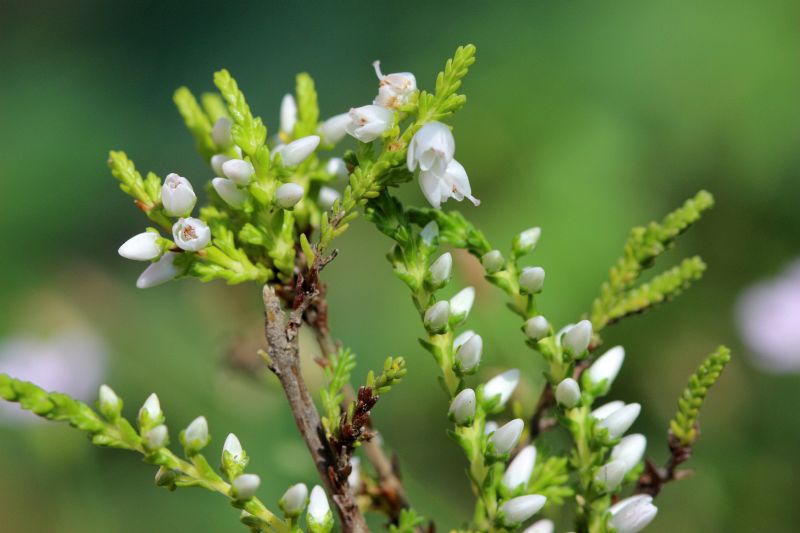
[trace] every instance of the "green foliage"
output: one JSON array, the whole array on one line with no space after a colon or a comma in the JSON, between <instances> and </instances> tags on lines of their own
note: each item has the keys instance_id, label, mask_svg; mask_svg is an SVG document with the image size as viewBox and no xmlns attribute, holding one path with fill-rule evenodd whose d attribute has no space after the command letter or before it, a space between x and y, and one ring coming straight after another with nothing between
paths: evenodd
<instances>
[{"instance_id":1,"label":"green foliage","mask_svg":"<svg viewBox=\"0 0 800 533\"><path fill-rule=\"evenodd\" d=\"M186 87L181 87L174 92L173 99L185 123L195 140L197 149L203 157L207 160L213 155L222 150L213 143L211 134L214 117L209 121L209 117L200 106L191 91ZM216 108L208 98L209 104L214 111ZM204 95L203 99L205 105L207 97Z\"/></svg>"},{"instance_id":2,"label":"green foliage","mask_svg":"<svg viewBox=\"0 0 800 533\"><path fill-rule=\"evenodd\" d=\"M412 509L402 509L400 515L397 525L390 525L388 530L392 533L415 533L419 527L423 525L425 521L424 517L417 514L417 512Z\"/></svg>"},{"instance_id":3,"label":"green foliage","mask_svg":"<svg viewBox=\"0 0 800 533\"><path fill-rule=\"evenodd\" d=\"M409 219L420 226L424 226L431 221L435 221L439 228L439 237L441 242L449 244L457 248L465 249L478 258L492 249L484 234L479 230L458 211L447 211L430 208L412 208L407 210Z\"/></svg>"},{"instance_id":4,"label":"green foliage","mask_svg":"<svg viewBox=\"0 0 800 533\"><path fill-rule=\"evenodd\" d=\"M356 365L356 355L349 348L342 348L337 352L331 355L324 369L327 385L320 392L324 416L323 423L329 436L333 434L341 414L341 406L344 400L343 390L349 382L352 372Z\"/></svg>"},{"instance_id":5,"label":"green foliage","mask_svg":"<svg viewBox=\"0 0 800 533\"><path fill-rule=\"evenodd\" d=\"M678 410L670 425L670 430L683 446L691 446L696 440L698 436L698 421L700 409L709 389L715 384L724 368L730 360L730 351L727 347L721 346L709 355L691 376L686 388L681 395L678 402Z\"/></svg>"},{"instance_id":6,"label":"green foliage","mask_svg":"<svg viewBox=\"0 0 800 533\"><path fill-rule=\"evenodd\" d=\"M298 119L295 126L294 137L299 138L317 133L317 124L319 116L319 111L316 92L314 82L310 75L306 73L297 74L296 81L296 91L298 111Z\"/></svg>"},{"instance_id":7,"label":"green foliage","mask_svg":"<svg viewBox=\"0 0 800 533\"><path fill-rule=\"evenodd\" d=\"M167 229L171 230L172 224L161 208L161 179L152 172L148 173L147 179L143 179L133 163L123 151L111 151L109 155L108 164L112 174L120 183L120 189L134 199L134 203L152 220Z\"/></svg>"},{"instance_id":8,"label":"green foliage","mask_svg":"<svg viewBox=\"0 0 800 533\"><path fill-rule=\"evenodd\" d=\"M424 91L419 96L419 115L423 122L430 120L439 120L455 112L465 104L466 96L455 93L461 87L461 82L468 72L469 67L475 62L476 47L471 44L457 48L453 58L447 60L444 70L437 75L436 86L434 95Z\"/></svg>"},{"instance_id":9,"label":"green foliage","mask_svg":"<svg viewBox=\"0 0 800 533\"><path fill-rule=\"evenodd\" d=\"M375 394L380 395L384 394L390 391L392 387L398 384L407 373L405 361L403 357L387 357L380 374L376 377L372 371L369 372L366 382L367 387L372 388Z\"/></svg>"},{"instance_id":10,"label":"green foliage","mask_svg":"<svg viewBox=\"0 0 800 533\"><path fill-rule=\"evenodd\" d=\"M227 70L223 69L214 74L214 82L227 104L229 113L234 120L234 124L231 131L234 141L248 156L255 157L258 150L263 147L266 141L267 129L260 117L254 117L246 100L237 83Z\"/></svg>"},{"instance_id":11,"label":"green foliage","mask_svg":"<svg viewBox=\"0 0 800 533\"><path fill-rule=\"evenodd\" d=\"M537 462L530 480L527 492L546 496L550 505L561 505L567 499L574 495L574 491L569 485L570 472L567 457L562 457L553 456Z\"/></svg>"}]
</instances>

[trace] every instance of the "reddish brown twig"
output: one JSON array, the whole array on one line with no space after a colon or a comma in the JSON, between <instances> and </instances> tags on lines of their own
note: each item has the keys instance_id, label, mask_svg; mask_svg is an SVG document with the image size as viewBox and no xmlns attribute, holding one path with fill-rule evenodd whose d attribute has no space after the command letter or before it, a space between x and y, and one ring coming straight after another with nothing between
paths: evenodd
<instances>
[{"instance_id":1,"label":"reddish brown twig","mask_svg":"<svg viewBox=\"0 0 800 533\"><path fill-rule=\"evenodd\" d=\"M657 466L651 459L647 459L644 471L639 478L636 489L636 494L648 494L655 497L660 493L666 483L679 480L684 479L692 475L693 471L689 469L678 469L679 466L690 459L692 455L692 446L682 444L670 431L668 434L668 444L670 451L670 456L665 466L661 467Z\"/></svg>"}]
</instances>

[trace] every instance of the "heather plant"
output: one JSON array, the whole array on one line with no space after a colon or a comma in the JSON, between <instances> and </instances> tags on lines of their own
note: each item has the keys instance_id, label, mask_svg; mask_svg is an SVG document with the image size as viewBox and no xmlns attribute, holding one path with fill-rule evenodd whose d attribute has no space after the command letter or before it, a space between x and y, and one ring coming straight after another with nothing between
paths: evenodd
<instances>
[{"instance_id":1,"label":"heather plant","mask_svg":"<svg viewBox=\"0 0 800 533\"><path fill-rule=\"evenodd\" d=\"M456 144L448 119L466 103L460 84L475 60L475 46L459 47L428 90L420 88L410 72L383 74L377 61L378 92L373 102L321 121L314 81L305 72L297 76L295 93L282 98L277 131L271 136L264 121L251 110L235 79L224 69L213 75L217 91L196 98L188 88L178 88L173 98L212 176L203 189L206 202L197 207L200 177L142 174L124 152L111 151L108 162L112 175L148 221L148 227L121 245L119 255L148 264L135 284L144 290L183 277L234 284L248 283L262 291L265 313L263 362L279 380L298 429L320 475L311 491L303 481L290 486L278 502L264 502L256 497L262 479L248 468L249 453L233 432L228 434L218 461L203 454L211 438L207 421L201 415L180 432L171 431L157 394L150 394L131 423L123 414L123 400L104 384L95 407L0 373L0 396L42 417L67 423L88 434L93 444L138 452L156 471L155 484L170 490L194 486L218 493L241 512L239 519L250 531L289 532L367 531L366 513L378 514L391 532L433 531L435 527L464 531L554 532L556 519L560 529L595 533L640 531L656 518L654 500L665 485L690 473L680 466L690 458L699 433L698 417L704 399L731 357L721 346L704 359L679 397L677 413L666 431L669 459L663 467L645 458L647 437L628 433L642 409L640 403L602 402L620 373L627 354L622 346L602 348L605 328L673 299L703 275L706 265L695 256L642 280L642 276L714 202L704 190L661 220L632 230L598 295L574 324L555 325L536 301L545 288L546 270L530 263L543 231L535 226L515 234L508 248L495 247L461 212L442 209L450 199L478 206L465 167L455 159ZM335 241L360 216L393 242L387 257L396 276L406 285L420 320L421 348L430 353L443 395L441 406L453 424L446 430L464 457L466 480L474 495L474 510L457 524L436 524L436 517L418 513L370 419L381 397L399 386L407 371L404 357L389 357L361 383L352 383L358 356L329 331L327 293L322 271L337 256ZM535 405L511 402L519 381L533 377L511 368L483 382L484 341L480 334L466 328L476 291L466 286L449 299L441 296L454 271L453 250L465 250L483 264L486 280L507 296L510 320L518 320L521 340L543 359L545 384ZM319 343L325 385L313 394L301 373L298 334L307 327ZM428 205L404 205L393 192L416 179ZM541 446L541 436L558 430L569 437L567 447ZM355 150L336 151L347 136L357 139Z\"/></svg>"}]
</instances>

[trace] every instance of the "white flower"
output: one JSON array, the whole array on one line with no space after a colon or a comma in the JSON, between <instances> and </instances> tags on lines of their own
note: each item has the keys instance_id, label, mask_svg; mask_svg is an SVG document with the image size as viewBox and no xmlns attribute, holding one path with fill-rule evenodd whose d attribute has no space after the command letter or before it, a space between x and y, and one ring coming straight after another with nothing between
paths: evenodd
<instances>
[{"instance_id":1,"label":"white flower","mask_svg":"<svg viewBox=\"0 0 800 533\"><path fill-rule=\"evenodd\" d=\"M565 331L560 341L568 353L574 356L579 356L587 350L592 337L592 323L588 320L582 320Z\"/></svg>"},{"instance_id":2,"label":"white flower","mask_svg":"<svg viewBox=\"0 0 800 533\"><path fill-rule=\"evenodd\" d=\"M436 175L443 176L449 164L453 160L455 149L455 142L450 128L441 122L434 121L425 124L416 132L408 146L407 155L407 164L409 171L413 172L418 166L422 172L431 172Z\"/></svg>"},{"instance_id":3,"label":"white flower","mask_svg":"<svg viewBox=\"0 0 800 533\"><path fill-rule=\"evenodd\" d=\"M457 336L456 336L453 342L453 349L456 353L462 345L463 346L471 337L475 335L475 332L472 330L466 330Z\"/></svg>"},{"instance_id":4,"label":"white flower","mask_svg":"<svg viewBox=\"0 0 800 533\"><path fill-rule=\"evenodd\" d=\"M350 473L347 478L348 484L352 493L356 494L360 491L361 485L361 476L360 459L357 457L351 457L349 462L351 469Z\"/></svg>"},{"instance_id":5,"label":"white flower","mask_svg":"<svg viewBox=\"0 0 800 533\"><path fill-rule=\"evenodd\" d=\"M155 450L165 447L168 441L168 429L165 425L161 424L154 427L147 432L144 439L146 446L149 450Z\"/></svg>"},{"instance_id":6,"label":"white flower","mask_svg":"<svg viewBox=\"0 0 800 533\"><path fill-rule=\"evenodd\" d=\"M578 404L581 398L581 391L577 382L571 378L566 378L560 382L556 388L555 395L557 402L561 405L567 408L571 408Z\"/></svg>"},{"instance_id":7,"label":"white flower","mask_svg":"<svg viewBox=\"0 0 800 533\"><path fill-rule=\"evenodd\" d=\"M458 363L460 371L466 373L475 369L481 360L483 345L482 337L477 334L473 334L456 349L456 359ZM456 344L454 341L454 348Z\"/></svg>"},{"instance_id":8,"label":"white flower","mask_svg":"<svg viewBox=\"0 0 800 533\"><path fill-rule=\"evenodd\" d=\"M545 270L540 267L525 267L522 271L519 277L519 284L524 293L532 294L537 293L542 290L545 278Z\"/></svg>"},{"instance_id":9,"label":"white flower","mask_svg":"<svg viewBox=\"0 0 800 533\"><path fill-rule=\"evenodd\" d=\"M613 448L610 455L611 459L623 461L626 466L626 473L636 467L642 459L646 449L647 441L645 436L641 434L632 434L622 438L620 442Z\"/></svg>"},{"instance_id":10,"label":"white flower","mask_svg":"<svg viewBox=\"0 0 800 533\"><path fill-rule=\"evenodd\" d=\"M309 522L316 525L323 525L332 519L332 515L327 497L324 490L321 486L317 485L311 491L307 517Z\"/></svg>"},{"instance_id":11,"label":"white flower","mask_svg":"<svg viewBox=\"0 0 800 533\"><path fill-rule=\"evenodd\" d=\"M549 331L549 325L545 317L541 315L537 315L527 320L524 327L525 334L532 339L537 340L546 336Z\"/></svg>"},{"instance_id":12,"label":"white flower","mask_svg":"<svg viewBox=\"0 0 800 533\"><path fill-rule=\"evenodd\" d=\"M499 427L498 423L490 420L485 422L484 431L484 435L489 435L495 432Z\"/></svg>"},{"instance_id":13,"label":"white flower","mask_svg":"<svg viewBox=\"0 0 800 533\"><path fill-rule=\"evenodd\" d=\"M294 95L286 93L282 99L280 109L280 131L287 136L292 136L297 120L297 114L298 110Z\"/></svg>"},{"instance_id":14,"label":"white flower","mask_svg":"<svg viewBox=\"0 0 800 533\"><path fill-rule=\"evenodd\" d=\"M288 516L295 516L299 514L306 505L308 498L308 489L306 485L302 483L298 483L289 487L280 500L280 506Z\"/></svg>"},{"instance_id":15,"label":"white flower","mask_svg":"<svg viewBox=\"0 0 800 533\"><path fill-rule=\"evenodd\" d=\"M476 409L476 396L473 389L468 388L461 391L452 401L449 409L449 413L454 421L458 425L469 425L474 417Z\"/></svg>"},{"instance_id":16,"label":"white flower","mask_svg":"<svg viewBox=\"0 0 800 533\"><path fill-rule=\"evenodd\" d=\"M261 481L259 476L255 474L242 474L234 479L232 483L233 495L236 499L242 501L252 499L260 485Z\"/></svg>"},{"instance_id":17,"label":"white flower","mask_svg":"<svg viewBox=\"0 0 800 533\"><path fill-rule=\"evenodd\" d=\"M225 117L221 117L213 124L211 135L215 145L220 148L225 148L233 143L233 139L231 133L231 123L229 119Z\"/></svg>"},{"instance_id":18,"label":"white flower","mask_svg":"<svg viewBox=\"0 0 800 533\"><path fill-rule=\"evenodd\" d=\"M231 460L239 462L243 455L243 449L241 443L234 433L229 433L224 443L223 448L223 461L226 453L230 454Z\"/></svg>"},{"instance_id":19,"label":"white flower","mask_svg":"<svg viewBox=\"0 0 800 533\"><path fill-rule=\"evenodd\" d=\"M421 190L428 201L433 207L438 208L451 197L457 201L461 201L466 197L476 206L480 205L480 200L471 195L471 187L464 167L457 160L452 160L447 166L446 171L442 174L438 174L433 171L426 171L420 172L419 179Z\"/></svg>"},{"instance_id":20,"label":"white flower","mask_svg":"<svg viewBox=\"0 0 800 533\"><path fill-rule=\"evenodd\" d=\"M633 424L640 413L642 407L637 403L631 403L615 411L599 422L597 427L601 429L607 429L610 437L613 439L621 437Z\"/></svg>"},{"instance_id":21,"label":"white flower","mask_svg":"<svg viewBox=\"0 0 800 533\"><path fill-rule=\"evenodd\" d=\"M222 200L230 206L238 209L243 206L247 198L247 193L243 190L238 188L234 182L226 178L216 177L212 181L212 186Z\"/></svg>"},{"instance_id":22,"label":"white flower","mask_svg":"<svg viewBox=\"0 0 800 533\"><path fill-rule=\"evenodd\" d=\"M320 142L320 137L316 135L310 135L296 140L286 145L281 152L281 158L284 165L290 167L298 165L308 158L316 149Z\"/></svg>"},{"instance_id":23,"label":"white flower","mask_svg":"<svg viewBox=\"0 0 800 533\"><path fill-rule=\"evenodd\" d=\"M432 220L426 224L420 232L420 237L425 244L430 245L438 238L439 232L438 224Z\"/></svg>"},{"instance_id":24,"label":"white flower","mask_svg":"<svg viewBox=\"0 0 800 533\"><path fill-rule=\"evenodd\" d=\"M461 322L466 319L473 305L475 297L475 291L474 287L466 287L460 291L450 299L450 314L455 318L457 322Z\"/></svg>"},{"instance_id":25,"label":"white flower","mask_svg":"<svg viewBox=\"0 0 800 533\"><path fill-rule=\"evenodd\" d=\"M109 386L102 384L99 389L99 407L102 413L108 417L112 417L119 414L122 406L121 400Z\"/></svg>"},{"instance_id":26,"label":"white flower","mask_svg":"<svg viewBox=\"0 0 800 533\"><path fill-rule=\"evenodd\" d=\"M173 252L166 252L158 261L148 266L137 279L136 286L141 289L151 288L164 283L173 279L181 273L180 269L174 265L174 261L178 254Z\"/></svg>"},{"instance_id":27,"label":"white flower","mask_svg":"<svg viewBox=\"0 0 800 533\"><path fill-rule=\"evenodd\" d=\"M554 522L548 519L541 519L536 522L524 530L522 533L554 533L555 527Z\"/></svg>"},{"instance_id":28,"label":"white flower","mask_svg":"<svg viewBox=\"0 0 800 533\"><path fill-rule=\"evenodd\" d=\"M519 381L520 373L519 369L510 369L496 376L486 383L484 387L484 396L488 401L494 397L499 395L499 405L504 405L509 400Z\"/></svg>"},{"instance_id":29,"label":"white flower","mask_svg":"<svg viewBox=\"0 0 800 533\"><path fill-rule=\"evenodd\" d=\"M347 167L345 161L341 158L331 158L326 164L325 168L327 173L339 179L344 179L348 177L348 172Z\"/></svg>"},{"instance_id":30,"label":"white flower","mask_svg":"<svg viewBox=\"0 0 800 533\"><path fill-rule=\"evenodd\" d=\"M587 377L593 386L598 386L601 382L606 381L606 392L619 373L625 357L625 352L623 346L616 346L607 351L601 356L590 366L586 372Z\"/></svg>"},{"instance_id":31,"label":"white flower","mask_svg":"<svg viewBox=\"0 0 800 533\"><path fill-rule=\"evenodd\" d=\"M175 173L170 173L167 176L162 187L162 204L167 215L179 217L187 214L191 212L196 202L197 198L189 181L185 178Z\"/></svg>"},{"instance_id":32,"label":"white flower","mask_svg":"<svg viewBox=\"0 0 800 533\"><path fill-rule=\"evenodd\" d=\"M324 210L329 210L333 206L336 201L341 199L341 194L335 189L331 187L326 186L322 186L319 191L318 200L319 207Z\"/></svg>"},{"instance_id":33,"label":"white flower","mask_svg":"<svg viewBox=\"0 0 800 533\"><path fill-rule=\"evenodd\" d=\"M425 313L423 321L425 326L430 332L435 333L443 331L447 325L450 313L450 304L445 300L441 300L432 305Z\"/></svg>"},{"instance_id":34,"label":"white flower","mask_svg":"<svg viewBox=\"0 0 800 533\"><path fill-rule=\"evenodd\" d=\"M207 246L211 238L211 231L208 225L200 219L188 217L190 218L180 218L173 226L173 238L176 245L183 250L196 252Z\"/></svg>"},{"instance_id":35,"label":"white flower","mask_svg":"<svg viewBox=\"0 0 800 533\"><path fill-rule=\"evenodd\" d=\"M227 155L223 154L217 154L212 156L210 162L212 168L217 175L223 175L222 165L233 158Z\"/></svg>"},{"instance_id":36,"label":"white flower","mask_svg":"<svg viewBox=\"0 0 800 533\"><path fill-rule=\"evenodd\" d=\"M502 481L503 485L510 490L514 490L521 486L527 486L534 468L537 454L536 449L533 445L528 445L523 448L515 457L508 466L503 476Z\"/></svg>"},{"instance_id":37,"label":"white flower","mask_svg":"<svg viewBox=\"0 0 800 533\"><path fill-rule=\"evenodd\" d=\"M154 420L159 419L162 415L162 411L160 406L160 402L158 397L155 393L151 393L148 397L140 410L140 419L145 412L149 420Z\"/></svg>"},{"instance_id":38,"label":"white flower","mask_svg":"<svg viewBox=\"0 0 800 533\"><path fill-rule=\"evenodd\" d=\"M199 416L193 420L185 430L184 435L184 439L187 447L198 449L202 448L207 444L209 439L208 424L206 418L203 416Z\"/></svg>"},{"instance_id":39,"label":"white flower","mask_svg":"<svg viewBox=\"0 0 800 533\"><path fill-rule=\"evenodd\" d=\"M367 105L358 108L354 108L349 111L349 115L350 121L347 126L347 133L362 142L371 142L378 138L386 131L391 128L394 120L394 112L378 105Z\"/></svg>"},{"instance_id":40,"label":"white flower","mask_svg":"<svg viewBox=\"0 0 800 533\"><path fill-rule=\"evenodd\" d=\"M343 114L336 115L326 120L319 126L318 131L326 144L335 144L342 140L347 133L347 128L351 121L349 113L341 113Z\"/></svg>"},{"instance_id":41,"label":"white flower","mask_svg":"<svg viewBox=\"0 0 800 533\"><path fill-rule=\"evenodd\" d=\"M499 510L506 524L509 525L517 524L525 521L542 509L546 502L547 498L541 495L533 494L531 495L526 495L513 498L502 505Z\"/></svg>"},{"instance_id":42,"label":"white flower","mask_svg":"<svg viewBox=\"0 0 800 533\"><path fill-rule=\"evenodd\" d=\"M627 470L627 467L626 463L620 460L612 460L601 467L600 467L594 479L604 490L609 491L614 490L622 481Z\"/></svg>"},{"instance_id":43,"label":"white flower","mask_svg":"<svg viewBox=\"0 0 800 533\"><path fill-rule=\"evenodd\" d=\"M222 173L237 185L244 186L250 182L255 170L253 166L250 162L240 159L230 159L221 164Z\"/></svg>"},{"instance_id":44,"label":"white flower","mask_svg":"<svg viewBox=\"0 0 800 533\"><path fill-rule=\"evenodd\" d=\"M488 273L493 273L501 270L504 266L505 261L502 254L499 250L492 250L488 252L481 257L481 262L484 267Z\"/></svg>"},{"instance_id":45,"label":"white flower","mask_svg":"<svg viewBox=\"0 0 800 533\"><path fill-rule=\"evenodd\" d=\"M278 187L275 194L275 199L278 206L285 209L289 209L295 206L304 196L304 191L302 186L298 184L289 182L291 183L285 183Z\"/></svg>"},{"instance_id":46,"label":"white flower","mask_svg":"<svg viewBox=\"0 0 800 533\"><path fill-rule=\"evenodd\" d=\"M647 495L636 495L622 500L610 508L611 517L608 523L619 533L637 533L649 524L655 517L658 510L652 503L652 497Z\"/></svg>"},{"instance_id":47,"label":"white flower","mask_svg":"<svg viewBox=\"0 0 800 533\"><path fill-rule=\"evenodd\" d=\"M158 234L154 232L143 232L132 237L125 242L118 250L119 255L128 259L140 261L148 261L156 258L160 256L162 251L157 242L159 238Z\"/></svg>"},{"instance_id":48,"label":"white flower","mask_svg":"<svg viewBox=\"0 0 800 533\"><path fill-rule=\"evenodd\" d=\"M611 401L593 410L590 414L594 418L599 421L606 418L616 411L625 406L624 402L620 401Z\"/></svg>"},{"instance_id":49,"label":"white flower","mask_svg":"<svg viewBox=\"0 0 800 533\"><path fill-rule=\"evenodd\" d=\"M499 455L503 455L510 452L518 442L524 428L524 423L521 419L517 418L505 424L497 429L488 440L494 447L494 452Z\"/></svg>"},{"instance_id":50,"label":"white flower","mask_svg":"<svg viewBox=\"0 0 800 533\"><path fill-rule=\"evenodd\" d=\"M451 274L453 263L453 257L448 251L437 258L430 266L429 271L431 283L435 286L440 286L446 283L449 279Z\"/></svg>"},{"instance_id":51,"label":"white flower","mask_svg":"<svg viewBox=\"0 0 800 533\"><path fill-rule=\"evenodd\" d=\"M380 83L378 95L374 100L374 104L389 108L397 108L407 103L417 88L415 76L409 72L391 73L393 74L383 75L380 69L380 61L374 61L373 66Z\"/></svg>"},{"instance_id":52,"label":"white flower","mask_svg":"<svg viewBox=\"0 0 800 533\"><path fill-rule=\"evenodd\" d=\"M514 238L512 246L513 250L519 255L523 255L531 252L535 247L541 235L541 229L538 227L533 227L523 231Z\"/></svg>"}]
</instances>

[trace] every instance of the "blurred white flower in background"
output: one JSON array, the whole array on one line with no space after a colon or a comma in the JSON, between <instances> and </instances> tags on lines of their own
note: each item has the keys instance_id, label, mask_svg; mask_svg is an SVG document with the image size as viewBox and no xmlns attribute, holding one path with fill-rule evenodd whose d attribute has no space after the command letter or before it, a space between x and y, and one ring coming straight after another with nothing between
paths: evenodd
<instances>
[{"instance_id":1,"label":"blurred white flower in background","mask_svg":"<svg viewBox=\"0 0 800 533\"><path fill-rule=\"evenodd\" d=\"M791 264L777 277L759 282L745 290L738 299L736 311L738 326L743 339L750 350L755 363L766 370L774 372L793 372L800 371L800 260Z\"/></svg>"},{"instance_id":2,"label":"blurred white flower in background","mask_svg":"<svg viewBox=\"0 0 800 533\"><path fill-rule=\"evenodd\" d=\"M0 340L0 373L5 373L15 378L35 383L45 390L62 392L85 402L91 402L96 397L98 388L105 374L107 355L106 345L95 335L84 329L66 329L47 339L42 339L29 336L16 336ZM0 402L0 423L27 422L37 420L36 416L21 410L18 405L6 402Z\"/></svg>"}]
</instances>

